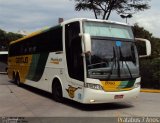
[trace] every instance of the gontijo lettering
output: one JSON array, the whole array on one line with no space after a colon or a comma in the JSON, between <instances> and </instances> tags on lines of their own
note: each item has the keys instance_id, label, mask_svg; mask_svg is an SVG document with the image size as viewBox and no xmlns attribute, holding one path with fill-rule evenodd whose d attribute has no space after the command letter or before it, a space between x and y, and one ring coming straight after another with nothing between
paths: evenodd
<instances>
[{"instance_id":1,"label":"gontijo lettering","mask_svg":"<svg viewBox=\"0 0 160 123\"><path fill-rule=\"evenodd\" d=\"M16 63L28 63L28 57L16 57Z\"/></svg>"}]
</instances>

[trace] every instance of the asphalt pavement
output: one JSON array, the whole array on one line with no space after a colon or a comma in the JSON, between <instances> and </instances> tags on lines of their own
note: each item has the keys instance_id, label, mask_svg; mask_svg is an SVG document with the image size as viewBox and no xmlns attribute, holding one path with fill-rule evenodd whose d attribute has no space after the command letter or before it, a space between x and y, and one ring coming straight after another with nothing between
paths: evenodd
<instances>
[{"instance_id":1,"label":"asphalt pavement","mask_svg":"<svg viewBox=\"0 0 160 123\"><path fill-rule=\"evenodd\" d=\"M8 76L4 74L0 74L0 117L127 117L160 117L160 93L141 93L138 98L134 98L133 100L127 102L115 103L98 104L90 105L83 105L69 100L65 100L64 103L58 103L53 100L52 99L50 94L27 86L19 87L14 83L8 79Z\"/></svg>"}]
</instances>

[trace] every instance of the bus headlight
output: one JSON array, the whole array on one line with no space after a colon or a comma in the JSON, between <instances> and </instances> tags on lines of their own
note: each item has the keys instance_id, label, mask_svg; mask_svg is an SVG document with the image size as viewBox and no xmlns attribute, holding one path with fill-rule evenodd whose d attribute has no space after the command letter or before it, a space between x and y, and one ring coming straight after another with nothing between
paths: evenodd
<instances>
[{"instance_id":1,"label":"bus headlight","mask_svg":"<svg viewBox=\"0 0 160 123\"><path fill-rule=\"evenodd\" d=\"M140 82L138 82L134 84L134 88L136 88L140 87Z\"/></svg>"},{"instance_id":2,"label":"bus headlight","mask_svg":"<svg viewBox=\"0 0 160 123\"><path fill-rule=\"evenodd\" d=\"M103 90L101 85L97 84L87 83L86 82L85 87L97 90Z\"/></svg>"}]
</instances>

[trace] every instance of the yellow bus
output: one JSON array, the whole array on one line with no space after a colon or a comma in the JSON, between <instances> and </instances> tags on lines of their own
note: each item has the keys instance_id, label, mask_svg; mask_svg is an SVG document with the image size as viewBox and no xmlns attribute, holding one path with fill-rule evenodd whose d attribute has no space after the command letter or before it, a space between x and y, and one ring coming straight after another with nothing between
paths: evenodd
<instances>
[{"instance_id":1,"label":"yellow bus","mask_svg":"<svg viewBox=\"0 0 160 123\"><path fill-rule=\"evenodd\" d=\"M140 83L141 79L139 69L139 58L135 43L137 40L146 42L146 55L142 57L150 56L151 50L151 46L149 41L144 39L135 39L132 31L131 26L122 23L104 20L80 18L76 18L65 21L58 25L32 34L22 38L11 42L9 46L8 69L8 76L19 85L24 84L52 93L54 99L59 102L66 98L82 103L90 104L95 103L118 102L128 100L138 96L140 89Z\"/></svg>"}]
</instances>

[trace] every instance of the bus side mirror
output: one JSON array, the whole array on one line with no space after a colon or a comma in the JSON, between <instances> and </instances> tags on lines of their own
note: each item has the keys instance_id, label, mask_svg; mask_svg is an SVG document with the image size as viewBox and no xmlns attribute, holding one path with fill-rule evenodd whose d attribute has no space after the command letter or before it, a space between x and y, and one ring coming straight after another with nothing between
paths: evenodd
<instances>
[{"instance_id":1,"label":"bus side mirror","mask_svg":"<svg viewBox=\"0 0 160 123\"><path fill-rule=\"evenodd\" d=\"M151 44L149 40L140 38L135 38L135 39L138 45L139 41L141 43L142 42L143 43L144 41L145 45L145 54L138 53L141 54L139 56L140 58L144 58L150 56L151 54ZM144 50L143 48L142 50Z\"/></svg>"},{"instance_id":2,"label":"bus side mirror","mask_svg":"<svg viewBox=\"0 0 160 123\"><path fill-rule=\"evenodd\" d=\"M85 33L81 35L82 37L82 39L84 43L84 52L91 52L91 39L90 34Z\"/></svg>"}]
</instances>

